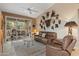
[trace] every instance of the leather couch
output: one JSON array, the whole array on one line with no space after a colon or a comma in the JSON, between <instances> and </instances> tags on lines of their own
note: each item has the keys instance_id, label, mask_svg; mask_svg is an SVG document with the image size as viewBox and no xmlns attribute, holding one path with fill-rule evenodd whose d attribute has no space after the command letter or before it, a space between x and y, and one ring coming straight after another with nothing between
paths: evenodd
<instances>
[{"instance_id":1,"label":"leather couch","mask_svg":"<svg viewBox=\"0 0 79 59\"><path fill-rule=\"evenodd\" d=\"M51 44L53 40L57 38L57 33L53 32L47 32L41 31L40 30L39 35L35 35L35 38L34 39L39 42L46 44Z\"/></svg>"},{"instance_id":2,"label":"leather couch","mask_svg":"<svg viewBox=\"0 0 79 59\"><path fill-rule=\"evenodd\" d=\"M47 45L46 48L46 55L49 56L67 56L71 55L71 54L76 42L76 39L72 38L74 37L69 35L67 37L66 35L63 39L61 45L60 42L53 42L55 43L59 43L56 45L60 44L59 47L54 44L56 46L51 45Z\"/></svg>"}]
</instances>

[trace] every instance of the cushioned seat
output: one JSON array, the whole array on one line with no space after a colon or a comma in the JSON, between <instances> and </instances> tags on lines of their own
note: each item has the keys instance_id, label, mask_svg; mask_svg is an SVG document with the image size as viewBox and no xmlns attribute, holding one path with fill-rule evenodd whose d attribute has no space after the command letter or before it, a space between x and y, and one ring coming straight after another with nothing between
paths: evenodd
<instances>
[{"instance_id":1,"label":"cushioned seat","mask_svg":"<svg viewBox=\"0 0 79 59\"><path fill-rule=\"evenodd\" d=\"M63 39L63 40L62 44L58 46L56 44L55 46L51 45L47 45L46 48L46 55L49 56L56 56L54 55L59 56L64 56L62 55L67 56L71 55L71 53L75 45L76 41L77 40L72 37L74 36L67 35L69 36L65 36ZM60 47L59 48L59 46L60 46Z\"/></svg>"},{"instance_id":2,"label":"cushioned seat","mask_svg":"<svg viewBox=\"0 0 79 59\"><path fill-rule=\"evenodd\" d=\"M41 42L45 44L51 44L53 40L57 38L57 33L53 32L39 32L39 35L36 35L35 38L36 41Z\"/></svg>"}]
</instances>

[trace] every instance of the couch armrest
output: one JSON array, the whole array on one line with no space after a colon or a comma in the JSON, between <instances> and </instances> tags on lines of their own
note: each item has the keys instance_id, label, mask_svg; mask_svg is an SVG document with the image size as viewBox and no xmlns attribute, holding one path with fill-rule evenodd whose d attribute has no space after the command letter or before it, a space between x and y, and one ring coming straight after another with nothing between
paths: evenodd
<instances>
[{"instance_id":1,"label":"couch armrest","mask_svg":"<svg viewBox=\"0 0 79 59\"><path fill-rule=\"evenodd\" d=\"M52 42L60 45L64 44L63 43L61 40L57 39L56 39Z\"/></svg>"},{"instance_id":2,"label":"couch armrest","mask_svg":"<svg viewBox=\"0 0 79 59\"><path fill-rule=\"evenodd\" d=\"M72 51L72 50L74 47L76 43L76 39L75 38L69 46L68 46L67 50L70 54Z\"/></svg>"}]
</instances>

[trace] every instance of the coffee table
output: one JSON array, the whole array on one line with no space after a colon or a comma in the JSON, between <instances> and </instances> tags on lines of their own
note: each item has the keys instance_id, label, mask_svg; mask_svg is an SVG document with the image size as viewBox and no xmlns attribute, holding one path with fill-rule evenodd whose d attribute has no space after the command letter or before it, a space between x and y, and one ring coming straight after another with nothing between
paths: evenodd
<instances>
[{"instance_id":1,"label":"coffee table","mask_svg":"<svg viewBox=\"0 0 79 59\"><path fill-rule=\"evenodd\" d=\"M27 47L32 47L33 45L33 38L29 37L25 38L24 39L24 45L27 45Z\"/></svg>"}]
</instances>

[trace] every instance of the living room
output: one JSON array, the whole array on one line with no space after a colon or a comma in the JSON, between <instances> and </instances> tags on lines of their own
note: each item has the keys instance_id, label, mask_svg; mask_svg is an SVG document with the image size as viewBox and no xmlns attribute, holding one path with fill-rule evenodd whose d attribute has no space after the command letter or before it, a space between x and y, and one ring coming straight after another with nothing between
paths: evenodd
<instances>
[{"instance_id":1,"label":"living room","mask_svg":"<svg viewBox=\"0 0 79 59\"><path fill-rule=\"evenodd\" d=\"M78 56L79 54L79 29L78 25L79 21L78 18L79 20L79 4L77 3L34 3L36 4L31 3L27 4L29 3L11 3L13 4L7 3L3 3L1 4L0 2L0 55L3 56Z\"/></svg>"}]
</instances>

